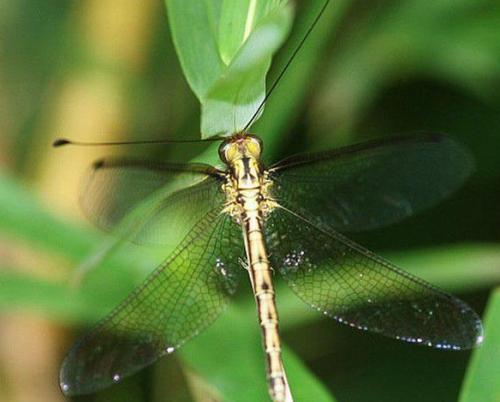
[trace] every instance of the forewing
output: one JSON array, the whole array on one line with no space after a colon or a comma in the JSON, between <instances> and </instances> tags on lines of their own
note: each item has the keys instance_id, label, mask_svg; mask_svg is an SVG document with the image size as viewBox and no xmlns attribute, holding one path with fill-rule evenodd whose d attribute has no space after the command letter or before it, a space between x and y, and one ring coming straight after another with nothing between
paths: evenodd
<instances>
[{"instance_id":1,"label":"forewing","mask_svg":"<svg viewBox=\"0 0 500 402\"><path fill-rule=\"evenodd\" d=\"M271 169L271 178L274 182L272 193L279 203L295 211L301 211L311 219L317 218L322 222L326 222L333 228L342 232L353 232L379 228L399 221L419 211L436 204L461 185L471 172L473 167L472 160L465 150L450 138L440 135L429 134L369 142L328 152L291 157Z\"/></svg>"},{"instance_id":2,"label":"forewing","mask_svg":"<svg viewBox=\"0 0 500 402\"><path fill-rule=\"evenodd\" d=\"M434 347L454 350L471 348L482 340L482 328L480 320L476 313L462 301L405 272L342 236L325 227L320 228L287 210L278 208L272 211L266 223L266 237L270 252L271 265L281 273L294 292L304 301L315 309L342 323L364 330L369 330L393 338Z\"/></svg>"},{"instance_id":3,"label":"forewing","mask_svg":"<svg viewBox=\"0 0 500 402\"><path fill-rule=\"evenodd\" d=\"M195 164L181 165L166 164L157 162L122 159L104 159L95 163L87 177L81 197L81 205L84 212L96 225L105 230L120 229L118 234L136 243L163 245L176 243L184 230L188 229L213 207L215 202L223 202L220 192L220 183L217 172L208 165Z\"/></svg>"},{"instance_id":4,"label":"forewing","mask_svg":"<svg viewBox=\"0 0 500 402\"><path fill-rule=\"evenodd\" d=\"M207 214L215 207L223 208L225 201L225 196L221 189L221 183L219 178L209 176L199 183L177 191L165 196L161 194L145 201L126 218L125 223L119 227L125 231L125 236L136 244L162 245L176 245L179 238L182 238L193 225Z\"/></svg>"},{"instance_id":5,"label":"forewing","mask_svg":"<svg viewBox=\"0 0 500 402\"><path fill-rule=\"evenodd\" d=\"M240 270L238 259L244 254L240 228L219 208L209 212L200 220L168 259L161 265L107 317L73 347L64 360L60 374L61 388L66 395L77 395L95 392L112 384L152 363L160 357L173 351L213 322L222 311L230 295L234 292Z\"/></svg>"}]
</instances>

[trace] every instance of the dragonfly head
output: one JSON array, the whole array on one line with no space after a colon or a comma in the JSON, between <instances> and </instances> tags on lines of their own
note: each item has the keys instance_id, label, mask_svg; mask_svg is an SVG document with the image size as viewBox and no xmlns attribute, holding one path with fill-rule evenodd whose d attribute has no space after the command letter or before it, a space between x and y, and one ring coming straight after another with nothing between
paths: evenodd
<instances>
[{"instance_id":1,"label":"dragonfly head","mask_svg":"<svg viewBox=\"0 0 500 402\"><path fill-rule=\"evenodd\" d=\"M226 164L230 164L238 159L249 157L259 160L262 153L263 145L261 139L253 135L245 133L237 133L224 141L219 148L219 155L221 160Z\"/></svg>"}]
</instances>

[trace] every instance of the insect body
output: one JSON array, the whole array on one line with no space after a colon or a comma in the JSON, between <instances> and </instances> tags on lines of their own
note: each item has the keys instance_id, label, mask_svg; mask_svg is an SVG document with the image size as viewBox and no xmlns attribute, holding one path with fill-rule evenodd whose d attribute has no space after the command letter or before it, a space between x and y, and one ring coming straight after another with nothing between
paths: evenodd
<instances>
[{"instance_id":1,"label":"insect body","mask_svg":"<svg viewBox=\"0 0 500 402\"><path fill-rule=\"evenodd\" d=\"M407 273L340 234L379 228L399 221L438 202L461 185L471 172L472 164L464 149L447 137L429 134L375 141L326 152L293 156L268 168L261 162L262 142L257 137L246 132L261 112L265 102L309 35L328 4L325 0L323 7L245 128L222 142L218 151L225 170L202 164L175 165L158 162L123 159L104 159L94 164L82 198L82 208L98 226L110 230L139 205L144 215L132 215L130 240L136 243L162 245L168 243L175 228L186 228L175 249L142 284L70 350L63 363L60 374L61 389L68 395L92 393L109 386L151 364L162 356L170 354L212 323L222 311L247 270L256 302L266 360L269 394L274 402L291 402L292 396L281 357L273 272L278 271L297 296L316 310L340 323L408 342L436 348L456 350L472 348L482 341L482 326L477 314L460 300ZM190 185L176 191L164 190L181 175ZM72 142L62 139L55 142L58 147Z\"/></svg>"},{"instance_id":2,"label":"insect body","mask_svg":"<svg viewBox=\"0 0 500 402\"><path fill-rule=\"evenodd\" d=\"M267 174L263 170L260 160L262 148L262 142L256 137L248 135L237 135L221 144L220 151L221 158L229 168L227 184L224 188L228 199L227 211L241 224L248 265L248 271L257 306L259 322L262 329L264 350L266 355L267 373L270 395L274 401L285 401L288 386L281 357L281 349L278 328L278 316L275 301L275 295L270 265L264 237L264 221L265 217L275 205L274 201L270 200L269 187L273 182L266 178Z\"/></svg>"},{"instance_id":3,"label":"insect body","mask_svg":"<svg viewBox=\"0 0 500 402\"><path fill-rule=\"evenodd\" d=\"M267 169L261 163L262 143L253 135L238 133L224 141L220 147L220 157L227 167L224 171L208 165L175 165L123 159L106 159L95 164L88 181L82 206L92 220L104 228L110 228L136 206L146 201L148 213L136 220L132 242L162 245L172 223L191 228L171 255L133 292L95 328L71 349L61 368L61 388L68 396L94 392L121 380L175 350L214 321L234 292L243 272L248 272L256 302L266 359L269 390L272 400L279 402L292 400L282 360L272 270L278 271L295 293L313 308L341 323L412 343L443 349L460 350L474 347L483 340L481 322L476 313L462 301L403 271L338 233L381 227L402 219L437 202L462 183L471 171L470 159L463 148L447 137L431 134L371 142L328 152L293 156ZM174 192L162 193L163 187L179 174L193 176L195 184Z\"/></svg>"}]
</instances>

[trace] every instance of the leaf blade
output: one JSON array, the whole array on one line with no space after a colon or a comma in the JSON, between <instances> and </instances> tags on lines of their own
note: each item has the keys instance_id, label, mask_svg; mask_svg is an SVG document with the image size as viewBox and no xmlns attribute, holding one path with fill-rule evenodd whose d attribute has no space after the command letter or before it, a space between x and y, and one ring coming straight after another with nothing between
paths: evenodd
<instances>
[{"instance_id":1,"label":"leaf blade","mask_svg":"<svg viewBox=\"0 0 500 402\"><path fill-rule=\"evenodd\" d=\"M212 135L228 135L242 130L252 117L265 97L265 78L271 64L271 57L278 49L285 39L289 29L292 13L291 7L287 6L274 9L258 23L242 45L221 76L210 89L206 97L202 102L202 112L201 125L202 137L206 138Z\"/></svg>"},{"instance_id":2,"label":"leaf blade","mask_svg":"<svg viewBox=\"0 0 500 402\"><path fill-rule=\"evenodd\" d=\"M219 54L217 32L220 16L220 1L196 1L174 0L166 0L167 13L175 48L184 74L191 88L198 98L204 97L207 91L223 71L224 64ZM198 27L193 30L193 26Z\"/></svg>"},{"instance_id":3,"label":"leaf blade","mask_svg":"<svg viewBox=\"0 0 500 402\"><path fill-rule=\"evenodd\" d=\"M500 383L498 379L500 375L500 349L498 346L500 343L500 287L492 292L488 305L484 320L485 334L485 339L481 347L475 350L463 384L459 401L462 402L473 402L477 401L488 402L496 402L500 401Z\"/></svg>"},{"instance_id":4,"label":"leaf blade","mask_svg":"<svg viewBox=\"0 0 500 402\"><path fill-rule=\"evenodd\" d=\"M290 29L292 17L292 7L285 0L249 0L227 1L208 0L202 2L196 1L166 0L171 31L184 74L191 88L201 103L201 129L202 139L217 135L229 135L243 129L258 108L265 95L265 79L271 63L271 58L284 41ZM201 28L192 30L193 24Z\"/></svg>"}]
</instances>

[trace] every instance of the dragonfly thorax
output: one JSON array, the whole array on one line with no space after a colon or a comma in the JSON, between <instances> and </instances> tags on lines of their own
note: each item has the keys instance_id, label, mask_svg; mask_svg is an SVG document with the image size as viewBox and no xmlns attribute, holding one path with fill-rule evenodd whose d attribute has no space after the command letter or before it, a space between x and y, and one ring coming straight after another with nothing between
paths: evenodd
<instances>
[{"instance_id":1,"label":"dragonfly thorax","mask_svg":"<svg viewBox=\"0 0 500 402\"><path fill-rule=\"evenodd\" d=\"M236 134L220 145L219 152L221 159L227 166L226 181L223 187L227 199L226 210L232 216L239 222L249 214L265 215L271 210L274 205L273 201L269 194L269 190L272 184L267 172L263 168L260 158L262 150L262 144L260 139L252 135L244 134Z\"/></svg>"}]
</instances>

